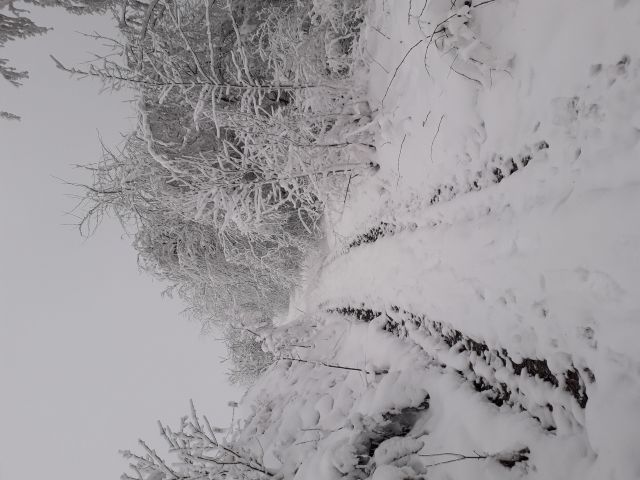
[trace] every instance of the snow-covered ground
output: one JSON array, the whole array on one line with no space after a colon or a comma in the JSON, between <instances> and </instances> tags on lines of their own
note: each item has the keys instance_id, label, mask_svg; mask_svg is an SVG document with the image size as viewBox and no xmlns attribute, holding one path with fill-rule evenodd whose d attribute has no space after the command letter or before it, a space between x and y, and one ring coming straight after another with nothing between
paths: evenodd
<instances>
[{"instance_id":1,"label":"snow-covered ground","mask_svg":"<svg viewBox=\"0 0 640 480\"><path fill-rule=\"evenodd\" d=\"M297 479L370 478L381 480L412 478L447 479L640 479L640 207L640 3L630 0L489 0L469 6L450 0L372 0L362 34L362 53L370 68L361 75L367 83L380 170L374 176L353 178L345 198L327 219L329 249L283 332L297 337L292 356L313 362L279 361L246 395L237 439L250 446L267 466ZM456 460L454 455L429 456L445 452L493 458Z\"/></svg>"}]
</instances>

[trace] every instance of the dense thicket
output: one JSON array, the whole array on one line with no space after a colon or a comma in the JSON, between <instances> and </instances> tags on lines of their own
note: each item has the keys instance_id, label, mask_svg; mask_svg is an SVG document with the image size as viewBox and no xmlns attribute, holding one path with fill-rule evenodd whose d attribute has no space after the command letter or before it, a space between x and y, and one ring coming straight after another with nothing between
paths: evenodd
<instances>
[{"instance_id":1,"label":"dense thicket","mask_svg":"<svg viewBox=\"0 0 640 480\"><path fill-rule=\"evenodd\" d=\"M357 59L359 27L362 20L361 2L265 1L154 0L147 4L126 4L117 11L124 41L110 41L118 57L105 56L83 70L57 65L75 74L97 76L113 89L125 86L137 90L139 125L120 152L106 151L102 161L91 167L95 182L86 188L86 213L80 227L90 233L104 214L115 213L133 233L142 268L170 282L172 286L202 318L229 332L228 326L265 330L273 316L286 308L290 289L296 285L302 260L321 236L321 217L334 191L343 193L349 176L370 167L361 152L373 149L361 124L369 122L367 106L352 76Z\"/></svg>"}]
</instances>

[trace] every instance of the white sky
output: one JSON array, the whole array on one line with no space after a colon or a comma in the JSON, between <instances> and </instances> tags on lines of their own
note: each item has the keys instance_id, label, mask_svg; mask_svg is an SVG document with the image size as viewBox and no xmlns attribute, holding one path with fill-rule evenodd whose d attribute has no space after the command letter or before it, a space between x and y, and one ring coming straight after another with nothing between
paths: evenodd
<instances>
[{"instance_id":1,"label":"white sky","mask_svg":"<svg viewBox=\"0 0 640 480\"><path fill-rule=\"evenodd\" d=\"M0 366L0 480L70 479L117 480L127 466L116 450L135 447L139 437L161 445L155 421L160 418L173 426L188 409L188 398L193 398L200 410L221 426L227 426L231 413L226 401L239 398L240 392L226 385L223 366L218 363L224 352L219 342L199 335L199 326L178 315L183 307L178 301L160 298L161 284L138 272L135 253L115 221L105 222L94 237L84 242L63 214L74 202L64 194L75 193L53 177L83 180L69 165L96 161L100 152L96 131L110 146L118 143L130 124L126 95L97 94L101 86L93 80L75 81L53 67L49 53L71 64L83 60L94 46L73 30L108 32L114 30L108 18L71 16L57 9L33 10L33 18L41 25L55 26L55 30L43 37L17 42L0 51L0 56L10 57L16 66L30 69L31 77L20 90L0 81L0 109L23 115L22 122L0 122Z\"/></svg>"}]
</instances>

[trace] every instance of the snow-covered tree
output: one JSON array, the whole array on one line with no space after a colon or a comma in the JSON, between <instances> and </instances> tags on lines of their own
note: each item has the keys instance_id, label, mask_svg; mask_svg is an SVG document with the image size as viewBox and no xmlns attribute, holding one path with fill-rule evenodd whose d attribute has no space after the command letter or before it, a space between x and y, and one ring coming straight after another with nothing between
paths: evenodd
<instances>
[{"instance_id":1,"label":"snow-covered tree","mask_svg":"<svg viewBox=\"0 0 640 480\"><path fill-rule=\"evenodd\" d=\"M2 0L0 3L0 47L4 46L7 42L18 39L22 39L42 34L46 32L48 28L36 25L32 20L27 17L23 16L24 10L15 7L13 1ZM4 58L0 58L0 75L15 87L21 86L23 80L28 78L28 71L18 70L10 64L8 59ZM0 111L0 118L7 120L20 120L19 116L9 112Z\"/></svg>"},{"instance_id":2,"label":"snow-covered tree","mask_svg":"<svg viewBox=\"0 0 640 480\"><path fill-rule=\"evenodd\" d=\"M14 0L0 0L0 47L11 41L28 38L46 33L51 28L38 25L28 17L28 10L16 6ZM41 7L61 7L73 14L84 14L103 13L114 7L118 2L123 1L125 5L128 0L21 0L26 4ZM23 80L28 79L29 73L25 70L18 70L12 66L7 58L0 58L0 76L16 87L20 86ZM8 120L20 120L19 116L8 112L0 111L0 118Z\"/></svg>"},{"instance_id":3,"label":"snow-covered tree","mask_svg":"<svg viewBox=\"0 0 640 480\"><path fill-rule=\"evenodd\" d=\"M45 33L49 29L37 25L30 19L20 15L24 11L13 7L13 3L8 3L7 6L14 15L6 15L0 12L0 47L10 41L27 38ZM9 64L8 59L0 58L0 74L3 78L16 87L21 85L21 81L28 78L28 72L17 70Z\"/></svg>"},{"instance_id":4,"label":"snow-covered tree","mask_svg":"<svg viewBox=\"0 0 640 480\"><path fill-rule=\"evenodd\" d=\"M352 1L320 11L313 2L210 2L199 0L172 2L160 0L149 3L143 16L125 16L124 41L113 41L113 48L121 53L120 61L111 56L82 70L68 67L56 60L58 66L74 74L96 76L115 89L125 85L138 89L139 126L122 153L105 155L104 161L93 168L94 184L86 189L87 210L83 225L90 230L105 212L114 212L137 232L135 241L144 268L174 283L178 291L198 309L219 320L223 312L253 311L258 305L266 316L286 306L287 291L297 283L301 261L320 234L319 221L332 190L344 189L349 176L370 167L358 154L374 147L361 125L370 121L367 110L350 107L361 93L351 79L349 67L355 60L361 1Z\"/></svg>"}]
</instances>

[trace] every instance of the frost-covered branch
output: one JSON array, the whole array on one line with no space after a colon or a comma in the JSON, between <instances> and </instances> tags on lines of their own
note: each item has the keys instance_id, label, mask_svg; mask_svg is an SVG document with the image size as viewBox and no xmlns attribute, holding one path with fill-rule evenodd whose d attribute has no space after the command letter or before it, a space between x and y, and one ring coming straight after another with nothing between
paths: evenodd
<instances>
[{"instance_id":1,"label":"frost-covered branch","mask_svg":"<svg viewBox=\"0 0 640 480\"><path fill-rule=\"evenodd\" d=\"M217 479L236 477L251 480L257 480L274 477L274 473L265 467L256 455L241 446L232 443L219 441L215 434L215 430L205 417L200 418L192 402L190 416L182 418L178 430L173 430L159 422L160 434L167 446L170 454L173 458L171 462L160 455L144 441L138 442L143 450L140 455L127 450L120 453L130 461L130 468L136 476L124 474L123 479L140 479L144 473L149 478L163 478L167 480L194 480L202 478Z\"/></svg>"}]
</instances>

